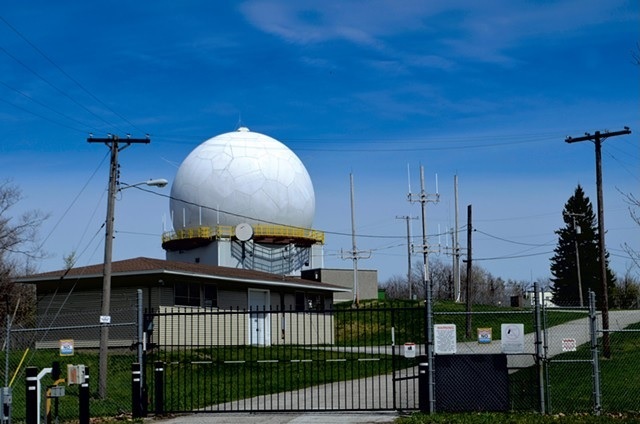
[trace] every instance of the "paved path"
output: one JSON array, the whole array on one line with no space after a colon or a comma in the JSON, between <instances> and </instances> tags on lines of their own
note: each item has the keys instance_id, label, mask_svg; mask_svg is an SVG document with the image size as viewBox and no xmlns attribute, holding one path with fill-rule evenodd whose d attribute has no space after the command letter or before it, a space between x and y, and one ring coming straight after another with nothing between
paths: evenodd
<instances>
[{"instance_id":1,"label":"paved path","mask_svg":"<svg viewBox=\"0 0 640 424\"><path fill-rule=\"evenodd\" d=\"M385 412L375 413L367 412L365 413L305 413L301 414L295 413L259 413L255 414L243 413L232 413L200 414L186 415L163 420L161 424L282 424L286 423L295 424L341 424L370 423L392 423L400 414L393 412Z\"/></svg>"},{"instance_id":2,"label":"paved path","mask_svg":"<svg viewBox=\"0 0 640 424\"><path fill-rule=\"evenodd\" d=\"M263 396L215 406L219 409L232 411L249 406L257 410L277 409L284 406L295 409L305 409L311 411L303 413L279 413L275 414L266 412L248 413L201 413L162 420L164 424L264 423L268 424L285 423L389 423L400 415L396 412L371 412L357 413L331 412L330 409L337 409L346 405L360 409L371 407L380 409L391 408L386 402L393 402L393 389L392 374L345 382L338 382L280 394L276 396ZM578 346L589 342L589 318L582 318L549 328L547 332L548 358L562 353L562 339L569 338L575 339ZM610 311L610 330L620 330L631 324L640 322L640 311ZM498 340L490 344L479 344L475 342L457 343L457 354L473 353L477 354L500 353L501 344ZM529 366L534 364L534 334L526 334L525 339L525 355L509 355L509 366ZM401 409L403 405L415 405L414 390L409 390L411 398L396 398L397 404ZM391 348L381 347L373 353L391 353ZM417 375L414 369L404 371L410 375ZM376 398L372 398L371 393L382 393ZM396 348L396 354L402 354L402 349ZM330 411L314 413L313 410ZM601 320L599 316L598 321L601 329Z\"/></svg>"}]
</instances>

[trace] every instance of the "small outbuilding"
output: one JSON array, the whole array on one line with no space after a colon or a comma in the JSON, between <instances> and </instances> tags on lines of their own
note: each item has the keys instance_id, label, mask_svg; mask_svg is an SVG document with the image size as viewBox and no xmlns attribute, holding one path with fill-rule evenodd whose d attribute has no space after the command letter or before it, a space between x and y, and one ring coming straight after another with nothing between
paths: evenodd
<instances>
[{"instance_id":1,"label":"small outbuilding","mask_svg":"<svg viewBox=\"0 0 640 424\"><path fill-rule=\"evenodd\" d=\"M167 322L154 322L156 327L165 328L172 325L170 319L173 313L187 313L193 316L225 311L272 312L260 314L262 328L266 327L269 340L263 338L259 344L271 344L270 336L279 337L284 331L283 324L270 319L278 311L289 314L288 326L298 315L324 311L332 308L334 293L348 291L338 286L310 280L252 270L139 257L112 262L111 293L111 336L109 340L109 347L124 347L133 344L130 328L126 333L118 331L118 324L136 322L137 312L135 305L138 289L142 290L144 310L156 312L154 320ZM39 347L55 347L64 336L64 330L57 329L69 325L58 321L60 316L74 316L74 326L97 326L100 322L103 287L103 264L47 272L20 278L15 282L35 285L37 294L37 320L40 325L50 326L47 336L38 342ZM157 340L159 344L172 345L186 343L192 338L215 340L217 336L193 318L188 331L165 332L171 339ZM225 336L225 344L256 344L250 339L254 320L248 315L232 315L228 328L235 328L234 334ZM75 341L77 347L96 347L99 340L89 336L82 340ZM331 317L328 313L325 325L332 326ZM333 340L318 340L330 344Z\"/></svg>"}]
</instances>

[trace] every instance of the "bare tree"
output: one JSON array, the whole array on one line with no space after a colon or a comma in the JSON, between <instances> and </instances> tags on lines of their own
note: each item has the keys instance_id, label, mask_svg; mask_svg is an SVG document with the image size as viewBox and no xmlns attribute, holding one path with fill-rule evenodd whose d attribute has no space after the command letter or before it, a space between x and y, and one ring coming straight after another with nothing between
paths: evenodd
<instances>
[{"instance_id":1,"label":"bare tree","mask_svg":"<svg viewBox=\"0 0 640 424\"><path fill-rule=\"evenodd\" d=\"M31 315L34 304L32 297L34 293L33 287L15 284L12 280L19 275L25 275L33 271L34 262L44 256L38 240L38 232L43 222L49 217L38 210L30 210L14 216L13 209L23 198L20 189L9 180L0 182L0 300L0 312L16 314L18 318ZM14 306L20 304L20 308L14 311Z\"/></svg>"},{"instance_id":2,"label":"bare tree","mask_svg":"<svg viewBox=\"0 0 640 424\"><path fill-rule=\"evenodd\" d=\"M622 193L626 200L629 205L629 212L634 222L640 227L640 199L636 198L632 193L626 194ZM628 243L624 243L623 248L629 256L637 269L640 269L640 253L632 248Z\"/></svg>"},{"instance_id":3,"label":"bare tree","mask_svg":"<svg viewBox=\"0 0 640 424\"><path fill-rule=\"evenodd\" d=\"M640 280L632 274L630 267L626 272L622 279L616 281L616 284L613 291L612 303L614 307L622 309L636 309L640 308Z\"/></svg>"},{"instance_id":4,"label":"bare tree","mask_svg":"<svg viewBox=\"0 0 640 424\"><path fill-rule=\"evenodd\" d=\"M478 266L473 266L471 280L471 297L473 304L500 305L509 300L509 293L514 290L501 277L495 277L489 272ZM429 267L430 281L433 291L433 298L437 300L453 300L454 294L452 265L444 263L439 258L430 260ZM388 299L408 299L410 291L406 275L395 275L383 283ZM413 286L411 292L417 299L424 299L426 294L424 284L422 261L417 261L412 270L412 278ZM461 276L462 281L466 280L465 270Z\"/></svg>"},{"instance_id":5,"label":"bare tree","mask_svg":"<svg viewBox=\"0 0 640 424\"><path fill-rule=\"evenodd\" d=\"M430 278L433 285L433 298L439 300L453 300L454 296L453 292L453 269L452 265L443 263L440 259L436 259L430 262Z\"/></svg>"},{"instance_id":6,"label":"bare tree","mask_svg":"<svg viewBox=\"0 0 640 424\"><path fill-rule=\"evenodd\" d=\"M394 275L387 280L383 285L385 290L385 294L386 298L391 299L409 299L409 288L407 282L407 278L399 275Z\"/></svg>"}]
</instances>

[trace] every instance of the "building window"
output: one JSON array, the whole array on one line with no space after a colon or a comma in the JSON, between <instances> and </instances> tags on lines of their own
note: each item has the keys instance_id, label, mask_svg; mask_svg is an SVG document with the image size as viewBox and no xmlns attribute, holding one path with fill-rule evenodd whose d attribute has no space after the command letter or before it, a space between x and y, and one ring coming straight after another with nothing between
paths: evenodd
<instances>
[{"instance_id":1,"label":"building window","mask_svg":"<svg viewBox=\"0 0 640 424\"><path fill-rule=\"evenodd\" d=\"M174 304L181 306L204 307L217 307L217 286L210 284L188 283L179 283L175 285L174 292Z\"/></svg>"},{"instance_id":2,"label":"building window","mask_svg":"<svg viewBox=\"0 0 640 424\"><path fill-rule=\"evenodd\" d=\"M295 299L296 303L295 307L297 312L312 310L324 310L324 296L317 294L313 294L301 292L295 292Z\"/></svg>"},{"instance_id":3,"label":"building window","mask_svg":"<svg viewBox=\"0 0 640 424\"><path fill-rule=\"evenodd\" d=\"M210 284L203 284L203 307L210 308L215 308L218 306L217 301L217 286Z\"/></svg>"},{"instance_id":4,"label":"building window","mask_svg":"<svg viewBox=\"0 0 640 424\"><path fill-rule=\"evenodd\" d=\"M308 294L307 297L307 305L308 309L312 310L316 310L320 311L324 310L324 296L317 294Z\"/></svg>"},{"instance_id":5,"label":"building window","mask_svg":"<svg viewBox=\"0 0 640 424\"><path fill-rule=\"evenodd\" d=\"M295 309L297 312L306 311L305 296L304 292L296 292L295 295Z\"/></svg>"}]
</instances>

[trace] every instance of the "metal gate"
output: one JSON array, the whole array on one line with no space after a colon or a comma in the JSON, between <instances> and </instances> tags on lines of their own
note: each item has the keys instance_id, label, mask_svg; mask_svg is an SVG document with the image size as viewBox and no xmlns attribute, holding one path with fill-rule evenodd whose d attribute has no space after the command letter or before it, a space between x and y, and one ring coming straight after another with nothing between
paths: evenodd
<instances>
[{"instance_id":1,"label":"metal gate","mask_svg":"<svg viewBox=\"0 0 640 424\"><path fill-rule=\"evenodd\" d=\"M298 312L260 309L238 310L209 310L189 308L169 308L147 314L145 321L153 324L146 356L146 379L151 396L149 410L158 413L213 412L337 411L414 410L418 408L418 362L423 350L424 307L390 308L338 308L332 310Z\"/></svg>"}]
</instances>

